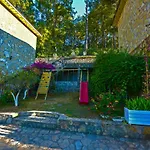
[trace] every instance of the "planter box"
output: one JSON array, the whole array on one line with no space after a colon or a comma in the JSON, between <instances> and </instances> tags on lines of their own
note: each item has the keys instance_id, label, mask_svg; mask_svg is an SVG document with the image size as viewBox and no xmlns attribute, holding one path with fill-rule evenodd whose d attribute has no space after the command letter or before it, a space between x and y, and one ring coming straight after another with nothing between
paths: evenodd
<instances>
[{"instance_id":1,"label":"planter box","mask_svg":"<svg viewBox=\"0 0 150 150\"><path fill-rule=\"evenodd\" d=\"M130 110L126 108L124 108L124 110L125 120L130 124L145 125L150 125L150 111L135 110Z\"/></svg>"}]
</instances>

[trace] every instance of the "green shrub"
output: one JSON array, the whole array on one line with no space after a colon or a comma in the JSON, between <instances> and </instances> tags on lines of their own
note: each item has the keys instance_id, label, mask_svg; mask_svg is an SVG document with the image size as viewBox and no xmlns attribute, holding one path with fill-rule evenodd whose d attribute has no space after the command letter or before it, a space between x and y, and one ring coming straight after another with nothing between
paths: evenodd
<instances>
[{"instance_id":1,"label":"green shrub","mask_svg":"<svg viewBox=\"0 0 150 150\"><path fill-rule=\"evenodd\" d=\"M25 89L29 89L30 88L39 81L39 76L35 73L32 71L26 71L22 70L24 71L20 71L14 74L12 74L8 75L3 78L3 85L5 88L6 89L10 91L14 91L15 93L15 91L18 92L16 91L21 90L25 88Z\"/></svg>"},{"instance_id":2,"label":"green shrub","mask_svg":"<svg viewBox=\"0 0 150 150\"><path fill-rule=\"evenodd\" d=\"M126 100L126 107L131 110L150 110L150 100L148 100L142 97L137 98L128 100Z\"/></svg>"},{"instance_id":3,"label":"green shrub","mask_svg":"<svg viewBox=\"0 0 150 150\"><path fill-rule=\"evenodd\" d=\"M110 115L110 116L114 116L122 114L122 108L120 107L121 105L122 102L123 104L123 99L122 101L123 98L121 94L111 93L104 93L102 94L101 94L98 96L94 98L92 98L92 103L93 101L96 110L99 114Z\"/></svg>"},{"instance_id":4,"label":"green shrub","mask_svg":"<svg viewBox=\"0 0 150 150\"><path fill-rule=\"evenodd\" d=\"M13 97L14 103L15 101L15 106L18 106L19 93L20 94L22 90L28 90L38 82L39 78L39 77L35 72L31 71L26 71L22 70L24 71L20 71L14 74L9 74L11 75L6 76L2 79L0 83L3 88L4 89L8 91L9 91L9 92ZM2 98L3 102L5 99L10 99L6 97L8 96L3 96ZM24 98L25 100L25 97Z\"/></svg>"},{"instance_id":5,"label":"green shrub","mask_svg":"<svg viewBox=\"0 0 150 150\"><path fill-rule=\"evenodd\" d=\"M110 91L117 91L119 92L123 90L128 94L126 95L133 96L140 95L140 94L142 90L143 83L143 79L142 75L144 74L145 70L145 66L144 59L141 57L137 56L133 56L125 52L118 52L117 50L113 51L112 50L105 52L101 51L97 56L94 66L94 70L91 76L90 83L90 89L93 95L95 96L101 94L99 93L104 93Z\"/></svg>"},{"instance_id":6,"label":"green shrub","mask_svg":"<svg viewBox=\"0 0 150 150\"><path fill-rule=\"evenodd\" d=\"M2 104L6 104L12 102L13 102L13 98L10 92L8 91L4 91L2 95L0 97L0 103Z\"/></svg>"}]
</instances>

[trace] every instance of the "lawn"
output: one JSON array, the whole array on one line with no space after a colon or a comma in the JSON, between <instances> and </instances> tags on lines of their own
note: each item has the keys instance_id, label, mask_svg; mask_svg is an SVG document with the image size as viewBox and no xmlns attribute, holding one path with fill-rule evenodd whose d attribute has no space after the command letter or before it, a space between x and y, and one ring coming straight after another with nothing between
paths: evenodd
<instances>
[{"instance_id":1,"label":"lawn","mask_svg":"<svg viewBox=\"0 0 150 150\"><path fill-rule=\"evenodd\" d=\"M26 100L20 100L19 103L19 107L17 107L13 106L13 103L10 103L6 105L1 105L0 107L0 111L3 112L12 112L29 111L33 110L46 111L53 111L65 114L70 117L89 118L98 118L98 114L92 110L91 109L91 108L93 104L91 103L90 103L87 105L79 104L79 93L57 93L53 94L49 94L46 101L44 100L44 96L40 95L36 101L35 98L36 97L29 98Z\"/></svg>"}]
</instances>

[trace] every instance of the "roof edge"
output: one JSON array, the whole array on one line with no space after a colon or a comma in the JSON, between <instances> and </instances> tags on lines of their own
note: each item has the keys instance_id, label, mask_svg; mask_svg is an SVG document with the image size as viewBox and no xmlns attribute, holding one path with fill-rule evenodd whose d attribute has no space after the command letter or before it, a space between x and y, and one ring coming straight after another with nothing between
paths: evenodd
<instances>
[{"instance_id":1,"label":"roof edge","mask_svg":"<svg viewBox=\"0 0 150 150\"><path fill-rule=\"evenodd\" d=\"M126 3L128 0L119 0L118 6L113 20L113 26L116 26L117 28L118 24L118 23L124 8Z\"/></svg>"},{"instance_id":2,"label":"roof edge","mask_svg":"<svg viewBox=\"0 0 150 150\"><path fill-rule=\"evenodd\" d=\"M20 12L7 0L0 0L0 4L1 4L13 15L24 25L34 34L39 37L43 36L37 31L37 30Z\"/></svg>"}]
</instances>

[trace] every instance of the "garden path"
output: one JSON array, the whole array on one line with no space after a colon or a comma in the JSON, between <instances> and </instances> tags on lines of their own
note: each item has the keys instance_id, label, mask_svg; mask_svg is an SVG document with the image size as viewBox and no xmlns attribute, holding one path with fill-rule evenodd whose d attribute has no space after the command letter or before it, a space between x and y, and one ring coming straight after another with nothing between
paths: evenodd
<instances>
[{"instance_id":1,"label":"garden path","mask_svg":"<svg viewBox=\"0 0 150 150\"><path fill-rule=\"evenodd\" d=\"M149 150L150 148L150 141L135 140L131 139L121 138L115 138L106 136L102 136L79 133L64 132L57 130L49 130L36 128L24 127L13 125L0 125L0 150L136 150Z\"/></svg>"}]
</instances>

